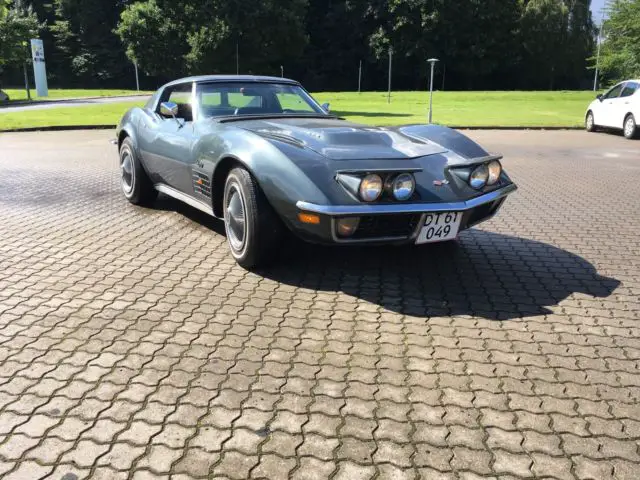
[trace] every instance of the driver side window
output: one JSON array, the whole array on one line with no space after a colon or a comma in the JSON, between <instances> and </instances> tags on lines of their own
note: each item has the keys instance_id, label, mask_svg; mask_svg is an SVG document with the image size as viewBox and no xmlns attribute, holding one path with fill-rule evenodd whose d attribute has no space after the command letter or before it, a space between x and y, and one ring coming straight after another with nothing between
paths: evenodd
<instances>
[{"instance_id":1,"label":"driver side window","mask_svg":"<svg viewBox=\"0 0 640 480\"><path fill-rule=\"evenodd\" d=\"M623 88L624 84L619 84L614 87L605 94L604 99L613 99L619 97L620 94Z\"/></svg>"},{"instance_id":2,"label":"driver side window","mask_svg":"<svg viewBox=\"0 0 640 480\"><path fill-rule=\"evenodd\" d=\"M177 117L184 120L185 122L189 122L193 121L192 96L192 86L191 82L186 84L182 84L167 88L163 93L159 103L157 113L160 113L160 104L163 102L172 102L178 105L178 112Z\"/></svg>"}]
</instances>

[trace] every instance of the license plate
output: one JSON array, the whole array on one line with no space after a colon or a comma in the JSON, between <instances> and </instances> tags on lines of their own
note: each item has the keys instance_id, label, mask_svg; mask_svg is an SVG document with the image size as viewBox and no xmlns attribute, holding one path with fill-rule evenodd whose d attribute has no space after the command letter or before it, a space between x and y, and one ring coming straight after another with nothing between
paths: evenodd
<instances>
[{"instance_id":1,"label":"license plate","mask_svg":"<svg viewBox=\"0 0 640 480\"><path fill-rule=\"evenodd\" d=\"M435 212L426 214L425 222L416 241L416 244L439 242L448 240L455 239L457 236L462 218L462 212Z\"/></svg>"}]
</instances>

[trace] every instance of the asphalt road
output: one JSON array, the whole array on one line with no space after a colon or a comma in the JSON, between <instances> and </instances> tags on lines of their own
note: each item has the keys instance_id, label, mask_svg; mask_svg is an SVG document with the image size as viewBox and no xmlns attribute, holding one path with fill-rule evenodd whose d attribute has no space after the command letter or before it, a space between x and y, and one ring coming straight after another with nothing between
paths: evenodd
<instances>
[{"instance_id":1,"label":"asphalt road","mask_svg":"<svg viewBox=\"0 0 640 480\"><path fill-rule=\"evenodd\" d=\"M85 106L98 104L137 101L142 101L147 99L150 95L135 95L131 96L106 97L92 98L64 99L58 100L54 100L42 102L37 102L32 104L4 105L0 105L0 115L4 113L31 110Z\"/></svg>"},{"instance_id":2,"label":"asphalt road","mask_svg":"<svg viewBox=\"0 0 640 480\"><path fill-rule=\"evenodd\" d=\"M0 134L0 478L29 479L210 478L460 479L639 479L640 471L640 144L617 136L579 132L468 132L492 151L505 154L504 164L519 187L496 219L461 235L458 245L397 248L340 249L300 246L283 253L280 264L255 274L239 269L228 253L221 223L165 197L152 208L130 206L120 194L113 131Z\"/></svg>"}]
</instances>

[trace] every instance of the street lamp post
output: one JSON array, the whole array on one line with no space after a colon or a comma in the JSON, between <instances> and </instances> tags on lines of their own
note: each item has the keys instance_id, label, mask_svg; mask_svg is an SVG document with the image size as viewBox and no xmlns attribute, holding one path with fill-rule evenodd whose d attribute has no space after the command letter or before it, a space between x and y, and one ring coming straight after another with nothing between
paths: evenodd
<instances>
[{"instance_id":1,"label":"street lamp post","mask_svg":"<svg viewBox=\"0 0 640 480\"><path fill-rule=\"evenodd\" d=\"M433 89L434 71L435 63L439 61L437 58L431 58L427 60L431 64L430 71L430 91L429 104L428 123L431 124L432 122L432 109Z\"/></svg>"},{"instance_id":2,"label":"street lamp post","mask_svg":"<svg viewBox=\"0 0 640 480\"><path fill-rule=\"evenodd\" d=\"M595 70L593 90L594 92L597 90L598 84L599 64L599 60L601 45L601 39L603 27L604 19L604 14L603 12L600 27L598 31L597 42L597 50Z\"/></svg>"}]
</instances>

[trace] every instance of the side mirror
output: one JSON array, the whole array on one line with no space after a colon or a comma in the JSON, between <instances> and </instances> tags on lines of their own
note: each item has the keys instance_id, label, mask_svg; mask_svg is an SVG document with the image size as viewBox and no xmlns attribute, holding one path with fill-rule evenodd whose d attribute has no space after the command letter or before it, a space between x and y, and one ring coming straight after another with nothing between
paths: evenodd
<instances>
[{"instance_id":1,"label":"side mirror","mask_svg":"<svg viewBox=\"0 0 640 480\"><path fill-rule=\"evenodd\" d=\"M330 104L328 103L323 103L321 106L323 110L327 113L329 113L330 109Z\"/></svg>"},{"instance_id":2,"label":"side mirror","mask_svg":"<svg viewBox=\"0 0 640 480\"><path fill-rule=\"evenodd\" d=\"M176 103L172 102L162 102L160 106L160 114L165 117L171 117L176 118L178 113L178 106Z\"/></svg>"},{"instance_id":3,"label":"side mirror","mask_svg":"<svg viewBox=\"0 0 640 480\"><path fill-rule=\"evenodd\" d=\"M602 101L603 97L603 95L602 94L598 94L596 97L596 99L599 99L597 100Z\"/></svg>"}]
</instances>

